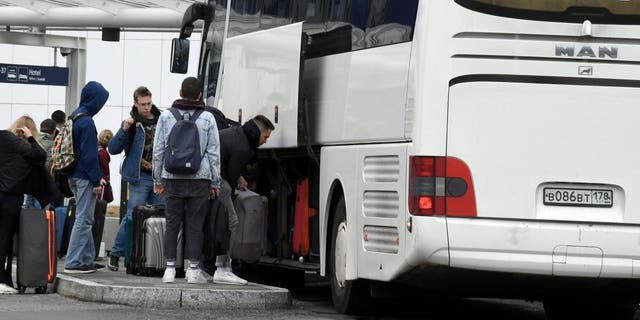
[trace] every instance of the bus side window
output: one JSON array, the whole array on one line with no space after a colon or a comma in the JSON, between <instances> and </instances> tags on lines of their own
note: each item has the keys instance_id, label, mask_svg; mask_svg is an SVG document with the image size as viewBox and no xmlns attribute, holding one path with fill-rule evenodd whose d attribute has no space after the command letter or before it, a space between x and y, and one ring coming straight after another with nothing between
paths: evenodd
<instances>
[{"instance_id":1,"label":"bus side window","mask_svg":"<svg viewBox=\"0 0 640 320\"><path fill-rule=\"evenodd\" d=\"M231 4L231 10L229 20L230 20L229 25L228 37L231 37L260 30L260 11L262 8L262 0L246 0L244 1L233 1Z\"/></svg>"},{"instance_id":2,"label":"bus side window","mask_svg":"<svg viewBox=\"0 0 640 320\"><path fill-rule=\"evenodd\" d=\"M368 7L368 0L331 0L331 4L327 26L328 31L344 27L346 25L351 25L352 41L351 50L364 49L364 39Z\"/></svg>"},{"instance_id":3,"label":"bus side window","mask_svg":"<svg viewBox=\"0 0 640 320\"><path fill-rule=\"evenodd\" d=\"M291 18L290 1L288 0L263 0L263 4L261 16L261 29L267 29L279 26L290 24L292 20Z\"/></svg>"},{"instance_id":4,"label":"bus side window","mask_svg":"<svg viewBox=\"0 0 640 320\"><path fill-rule=\"evenodd\" d=\"M418 0L405 0L401 1L381 0L369 0L370 4L367 19L367 25L365 39L366 47L368 48L397 43L411 41L417 13Z\"/></svg>"}]
</instances>

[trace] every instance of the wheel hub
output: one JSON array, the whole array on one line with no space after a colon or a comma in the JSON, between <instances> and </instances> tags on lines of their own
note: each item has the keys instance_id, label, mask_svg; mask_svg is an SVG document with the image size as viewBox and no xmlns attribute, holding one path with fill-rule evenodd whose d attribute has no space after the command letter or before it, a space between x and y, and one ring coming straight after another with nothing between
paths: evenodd
<instances>
[{"instance_id":1,"label":"wheel hub","mask_svg":"<svg viewBox=\"0 0 640 320\"><path fill-rule=\"evenodd\" d=\"M335 242L334 271L337 283L341 288L345 286L346 270L346 248L347 244L346 229L346 222L341 222L337 229Z\"/></svg>"}]
</instances>

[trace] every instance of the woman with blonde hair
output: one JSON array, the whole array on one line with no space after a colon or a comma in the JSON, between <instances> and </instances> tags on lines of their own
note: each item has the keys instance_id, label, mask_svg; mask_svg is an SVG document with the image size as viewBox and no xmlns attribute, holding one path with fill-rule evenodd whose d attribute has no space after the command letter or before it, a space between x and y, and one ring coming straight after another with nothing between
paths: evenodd
<instances>
[{"instance_id":1,"label":"woman with blonde hair","mask_svg":"<svg viewBox=\"0 0 640 320\"><path fill-rule=\"evenodd\" d=\"M26 142L28 142L28 138L23 129L25 126L29 131L34 140L38 141L38 136L39 136L37 128L35 122L30 116L24 115L15 120L13 124L9 127L8 131L9 131Z\"/></svg>"},{"instance_id":2,"label":"woman with blonde hair","mask_svg":"<svg viewBox=\"0 0 640 320\"><path fill-rule=\"evenodd\" d=\"M15 121L8 130L0 130L0 178L0 293L15 293L12 280L11 269L13 238L18 228L19 216L25 190L29 190L29 180L34 167L39 167L43 170L47 154L38 143L36 139L37 131L34 120L27 116L22 116Z\"/></svg>"}]
</instances>

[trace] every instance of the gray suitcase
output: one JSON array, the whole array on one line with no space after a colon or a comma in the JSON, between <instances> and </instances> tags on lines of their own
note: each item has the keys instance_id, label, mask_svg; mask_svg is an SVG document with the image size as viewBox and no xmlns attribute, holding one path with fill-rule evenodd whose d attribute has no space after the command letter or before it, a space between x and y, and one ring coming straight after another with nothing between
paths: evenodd
<instances>
[{"instance_id":1,"label":"gray suitcase","mask_svg":"<svg viewBox=\"0 0 640 320\"><path fill-rule=\"evenodd\" d=\"M266 239L267 217L267 198L249 190L243 191L236 190L236 197L234 204L238 217L238 225L235 231L231 234L230 243L230 252L231 258L241 260L247 262L255 262L259 260L263 253Z\"/></svg>"},{"instance_id":2,"label":"gray suitcase","mask_svg":"<svg viewBox=\"0 0 640 320\"><path fill-rule=\"evenodd\" d=\"M143 275L154 275L164 271L166 267L166 263L164 255L164 243L166 227L166 219L163 217L150 217L145 220L143 224L143 253L144 255L142 263L143 267ZM183 231L181 230L178 235L178 244L176 260L176 268L179 269L183 268Z\"/></svg>"}]
</instances>

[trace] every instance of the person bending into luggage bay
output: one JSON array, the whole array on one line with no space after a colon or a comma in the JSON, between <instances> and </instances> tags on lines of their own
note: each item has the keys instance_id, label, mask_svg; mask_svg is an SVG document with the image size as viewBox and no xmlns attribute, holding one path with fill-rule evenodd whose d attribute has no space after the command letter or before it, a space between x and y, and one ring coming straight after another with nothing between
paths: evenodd
<instances>
[{"instance_id":1,"label":"person bending into luggage bay","mask_svg":"<svg viewBox=\"0 0 640 320\"><path fill-rule=\"evenodd\" d=\"M229 215L229 229L232 234L235 230L238 223L237 214L232 200L233 190L238 189L244 190L247 186L247 182L242 175L246 167L254 157L255 152L258 147L266 142L275 128L271 121L263 115L258 115L241 126L236 126L219 131L221 147L221 173L222 179L220 195L219 199L225 206ZM229 255L223 255L216 258L216 270L213 277L213 282L222 283L245 285L247 281L238 277L231 272Z\"/></svg>"},{"instance_id":2,"label":"person bending into luggage bay","mask_svg":"<svg viewBox=\"0 0 640 320\"><path fill-rule=\"evenodd\" d=\"M153 152L153 168L154 192L161 196L166 190L166 228L164 252L167 266L162 281L168 283L175 281L175 268L177 252L177 243L179 230L184 221L186 245L185 255L189 261L189 267L186 273L187 283L207 283L207 277L198 267L200 256L202 252L203 226L208 207L208 196L218 196L220 185L220 150L218 132L214 117L209 112L204 112L204 103L200 100L202 95L200 81L190 76L182 82L180 93L181 99L174 101L172 107L161 114L157 126ZM173 148L182 149L192 156L197 151L198 163L190 162L179 169L175 168L181 161L171 155ZM195 120L196 130L172 130L186 127L181 125L186 121L179 121L175 118ZM196 173L183 173L190 172L197 167ZM184 135L179 137L178 131ZM186 137L189 133L193 137ZM197 145L192 142L199 141Z\"/></svg>"},{"instance_id":3,"label":"person bending into luggage bay","mask_svg":"<svg viewBox=\"0 0 640 320\"><path fill-rule=\"evenodd\" d=\"M99 163L98 152L97 131L92 117L100 111L108 99L109 93L100 83L92 81L84 86L81 95L80 106L71 114L72 118L81 113L88 115L74 119L72 133L74 154L76 155L76 163L69 175L69 185L76 200L76 216L69 242L64 269L64 273L91 273L104 268L101 264L94 263L95 251L92 234L92 227L97 197L102 191L101 185L107 182L101 179L102 175Z\"/></svg>"},{"instance_id":4,"label":"person bending into luggage bay","mask_svg":"<svg viewBox=\"0 0 640 320\"><path fill-rule=\"evenodd\" d=\"M148 88L140 86L133 92L133 105L130 112L130 117L124 120L121 127L108 145L109 154L116 155L124 151L125 157L120 172L122 179L128 182L129 190L129 197L126 212L119 226L111 251L108 263L109 270L115 271L119 270L119 257L123 256L126 239L125 230L125 221L132 213L134 208L140 205L153 205L166 203L164 197L156 195L153 191L152 165L153 145L155 137L157 123L160 116L160 111L152 102L152 94Z\"/></svg>"},{"instance_id":5,"label":"person bending into luggage bay","mask_svg":"<svg viewBox=\"0 0 640 320\"><path fill-rule=\"evenodd\" d=\"M34 137L34 133L37 133L34 122L30 117L22 116L15 121L9 130L0 130L0 179L0 294L13 293L18 292L14 288L11 271L13 252L13 240L18 228L19 216L23 199L22 188L18 186L24 182L24 178L28 175L32 166L44 166L47 155Z\"/></svg>"}]
</instances>

